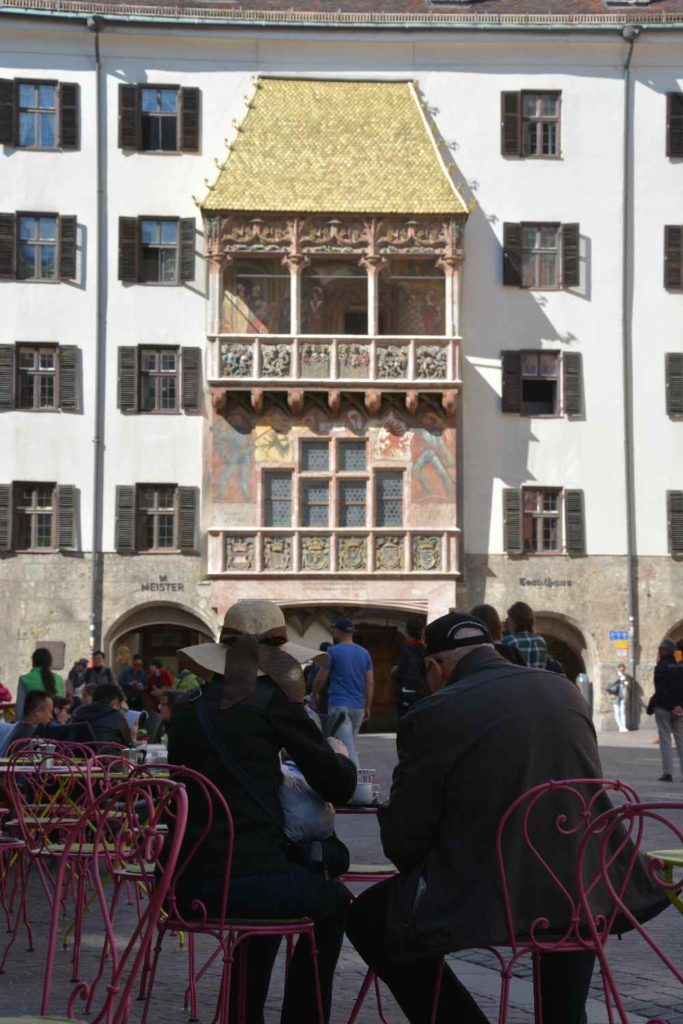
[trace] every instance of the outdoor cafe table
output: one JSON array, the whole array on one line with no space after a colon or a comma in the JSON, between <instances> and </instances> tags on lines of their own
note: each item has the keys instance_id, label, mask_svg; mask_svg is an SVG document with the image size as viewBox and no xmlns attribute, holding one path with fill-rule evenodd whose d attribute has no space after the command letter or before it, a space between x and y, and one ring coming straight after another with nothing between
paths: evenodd
<instances>
[{"instance_id":1,"label":"outdoor cafe table","mask_svg":"<svg viewBox=\"0 0 683 1024\"><path fill-rule=\"evenodd\" d=\"M657 860L663 865L665 882L669 885L674 884L674 869L683 869L683 848L678 849L648 851L646 855L650 860ZM666 888L666 894L673 905L683 916L683 900L680 894L675 892L671 889Z\"/></svg>"}]
</instances>

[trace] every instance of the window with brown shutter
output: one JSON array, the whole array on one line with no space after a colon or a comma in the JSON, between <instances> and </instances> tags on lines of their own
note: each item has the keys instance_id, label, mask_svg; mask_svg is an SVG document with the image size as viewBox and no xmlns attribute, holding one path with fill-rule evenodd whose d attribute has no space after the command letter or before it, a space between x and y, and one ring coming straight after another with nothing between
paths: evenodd
<instances>
[{"instance_id":1,"label":"window with brown shutter","mask_svg":"<svg viewBox=\"0 0 683 1024\"><path fill-rule=\"evenodd\" d=\"M16 242L11 247L12 261L17 279L34 282L43 281L68 280L76 278L77 220L75 216L61 216L54 213L22 212L13 217L16 233ZM0 266L3 264L3 239L0 237ZM0 216L0 236L3 234L2 216ZM4 262L9 267L10 259L6 253ZM10 249L7 241L4 248L8 254ZM0 276L11 276L3 274L0 269Z\"/></svg>"},{"instance_id":2,"label":"window with brown shutter","mask_svg":"<svg viewBox=\"0 0 683 1024\"><path fill-rule=\"evenodd\" d=\"M583 387L582 354L577 352L565 352L562 356L563 406L563 413L568 416L579 417L583 414Z\"/></svg>"},{"instance_id":3,"label":"window with brown shutter","mask_svg":"<svg viewBox=\"0 0 683 1024\"><path fill-rule=\"evenodd\" d=\"M533 554L555 552L561 552L561 521L560 516L561 490L557 488L526 488L522 490L523 512L523 546L525 554Z\"/></svg>"},{"instance_id":4,"label":"window with brown shutter","mask_svg":"<svg viewBox=\"0 0 683 1024\"><path fill-rule=\"evenodd\" d=\"M61 280L72 280L76 278L77 230L77 218L73 216L60 216L59 221L59 276Z\"/></svg>"},{"instance_id":5,"label":"window with brown shutter","mask_svg":"<svg viewBox=\"0 0 683 1024\"><path fill-rule=\"evenodd\" d=\"M520 488L504 488L503 493L503 513L504 547L509 556L523 553L522 508L522 494Z\"/></svg>"},{"instance_id":6,"label":"window with brown shutter","mask_svg":"<svg viewBox=\"0 0 683 1024\"><path fill-rule=\"evenodd\" d=\"M667 491L667 505L669 550L670 554L675 557L683 557L683 491Z\"/></svg>"},{"instance_id":7,"label":"window with brown shutter","mask_svg":"<svg viewBox=\"0 0 683 1024\"><path fill-rule=\"evenodd\" d=\"M666 144L666 155L670 158L683 158L683 93L678 92L667 94L667 121Z\"/></svg>"},{"instance_id":8,"label":"window with brown shutter","mask_svg":"<svg viewBox=\"0 0 683 1024\"><path fill-rule=\"evenodd\" d=\"M70 345L59 346L59 408L65 412L80 412L80 352L78 347Z\"/></svg>"},{"instance_id":9,"label":"window with brown shutter","mask_svg":"<svg viewBox=\"0 0 683 1024\"><path fill-rule=\"evenodd\" d=\"M196 531L197 533L198 501L199 496L197 488L191 487L178 487L176 492L177 540L177 545L180 550L186 552L193 552L197 550Z\"/></svg>"},{"instance_id":10,"label":"window with brown shutter","mask_svg":"<svg viewBox=\"0 0 683 1024\"><path fill-rule=\"evenodd\" d=\"M16 94L14 81L10 79L0 79L0 144L11 146L16 145L16 109L15 100Z\"/></svg>"},{"instance_id":11,"label":"window with brown shutter","mask_svg":"<svg viewBox=\"0 0 683 1024\"><path fill-rule=\"evenodd\" d=\"M665 359L666 391L666 410L668 415L672 417L683 417L683 352L679 353L667 353Z\"/></svg>"},{"instance_id":12,"label":"window with brown shutter","mask_svg":"<svg viewBox=\"0 0 683 1024\"><path fill-rule=\"evenodd\" d=\"M201 358L201 349L196 347L184 347L181 351L181 361L182 407L185 412L196 413L201 411L202 391Z\"/></svg>"},{"instance_id":13,"label":"window with brown shutter","mask_svg":"<svg viewBox=\"0 0 683 1024\"><path fill-rule=\"evenodd\" d=\"M530 223L515 224L506 222L503 227L503 283L510 286L541 290L578 287L580 282L580 229L578 224Z\"/></svg>"},{"instance_id":14,"label":"window with brown shutter","mask_svg":"<svg viewBox=\"0 0 683 1024\"><path fill-rule=\"evenodd\" d=\"M665 249L664 270L664 287L671 290L677 290L683 288L683 226L673 225L666 225L665 230L664 245Z\"/></svg>"},{"instance_id":15,"label":"window with brown shutter","mask_svg":"<svg viewBox=\"0 0 683 1024\"><path fill-rule=\"evenodd\" d=\"M566 542L565 543L566 552L571 556L582 556L586 554L585 526L584 491L576 489L567 489L564 493Z\"/></svg>"},{"instance_id":16,"label":"window with brown shutter","mask_svg":"<svg viewBox=\"0 0 683 1024\"><path fill-rule=\"evenodd\" d=\"M175 484L163 484L156 483L116 487L115 546L120 553L153 552L196 551L199 501L198 488L179 487Z\"/></svg>"},{"instance_id":17,"label":"window with brown shutter","mask_svg":"<svg viewBox=\"0 0 683 1024\"><path fill-rule=\"evenodd\" d=\"M562 288L578 288L580 284L580 231L579 224L573 223L566 223L561 226L562 242Z\"/></svg>"},{"instance_id":18,"label":"window with brown shutter","mask_svg":"<svg viewBox=\"0 0 683 1024\"><path fill-rule=\"evenodd\" d=\"M532 92L522 91L521 96L521 153L524 157L547 158L560 156L560 102L561 94L557 92Z\"/></svg>"},{"instance_id":19,"label":"window with brown shutter","mask_svg":"<svg viewBox=\"0 0 683 1024\"><path fill-rule=\"evenodd\" d=\"M198 152L200 133L200 91L196 88L181 88L174 85L145 83L137 85L120 85L119 90L119 147L149 153Z\"/></svg>"},{"instance_id":20,"label":"window with brown shutter","mask_svg":"<svg viewBox=\"0 0 683 1024\"><path fill-rule=\"evenodd\" d=\"M0 345L0 411L9 411L14 409L15 405L15 345Z\"/></svg>"},{"instance_id":21,"label":"window with brown shutter","mask_svg":"<svg viewBox=\"0 0 683 1024\"><path fill-rule=\"evenodd\" d=\"M60 83L58 91L59 131L59 146L63 149L78 149L80 132L79 97L79 86L74 83Z\"/></svg>"},{"instance_id":22,"label":"window with brown shutter","mask_svg":"<svg viewBox=\"0 0 683 1024\"><path fill-rule=\"evenodd\" d=\"M56 546L61 549L74 549L77 545L76 512L77 491L73 485L58 485L56 489Z\"/></svg>"},{"instance_id":23,"label":"window with brown shutter","mask_svg":"<svg viewBox=\"0 0 683 1024\"><path fill-rule=\"evenodd\" d=\"M136 283L139 279L139 220L134 217L119 217L118 279L126 283Z\"/></svg>"},{"instance_id":24,"label":"window with brown shutter","mask_svg":"<svg viewBox=\"0 0 683 1024\"><path fill-rule=\"evenodd\" d=\"M12 549L12 529L13 489L11 484L0 484L0 551L8 551Z\"/></svg>"},{"instance_id":25,"label":"window with brown shutter","mask_svg":"<svg viewBox=\"0 0 683 1024\"><path fill-rule=\"evenodd\" d=\"M56 488L54 483L19 482L13 484L13 548L18 551L52 549L56 546Z\"/></svg>"},{"instance_id":26,"label":"window with brown shutter","mask_svg":"<svg viewBox=\"0 0 683 1024\"><path fill-rule=\"evenodd\" d=\"M138 366L139 378L138 391L140 412L159 413L174 413L178 411L180 356L178 348L155 348L144 346L138 350Z\"/></svg>"},{"instance_id":27,"label":"window with brown shutter","mask_svg":"<svg viewBox=\"0 0 683 1024\"><path fill-rule=\"evenodd\" d=\"M522 155L521 97L520 92L502 92L501 97L501 152L503 156L518 157Z\"/></svg>"},{"instance_id":28,"label":"window with brown shutter","mask_svg":"<svg viewBox=\"0 0 683 1024\"><path fill-rule=\"evenodd\" d=\"M506 222L503 226L503 285L522 288L522 225Z\"/></svg>"},{"instance_id":29,"label":"window with brown shutter","mask_svg":"<svg viewBox=\"0 0 683 1024\"><path fill-rule=\"evenodd\" d=\"M16 218L14 213L0 213L0 278L5 279L13 279L15 276L15 252L16 230Z\"/></svg>"},{"instance_id":30,"label":"window with brown shutter","mask_svg":"<svg viewBox=\"0 0 683 1024\"><path fill-rule=\"evenodd\" d=\"M138 411L137 385L138 381L138 351L136 347L128 346L123 346L118 348L118 365L117 404L119 409L124 412L134 413Z\"/></svg>"},{"instance_id":31,"label":"window with brown shutter","mask_svg":"<svg viewBox=\"0 0 683 1024\"><path fill-rule=\"evenodd\" d=\"M180 279L182 282L193 281L195 277L195 238L196 224L194 218L182 218L179 223L180 231Z\"/></svg>"},{"instance_id":32,"label":"window with brown shutter","mask_svg":"<svg viewBox=\"0 0 683 1024\"><path fill-rule=\"evenodd\" d=\"M119 485L116 488L115 531L115 548L120 553L133 553L135 549L135 486Z\"/></svg>"},{"instance_id":33,"label":"window with brown shutter","mask_svg":"<svg viewBox=\"0 0 683 1024\"><path fill-rule=\"evenodd\" d=\"M517 413L521 412L522 392L521 365L522 354L517 351L503 351L502 356L502 412L507 413Z\"/></svg>"}]
</instances>

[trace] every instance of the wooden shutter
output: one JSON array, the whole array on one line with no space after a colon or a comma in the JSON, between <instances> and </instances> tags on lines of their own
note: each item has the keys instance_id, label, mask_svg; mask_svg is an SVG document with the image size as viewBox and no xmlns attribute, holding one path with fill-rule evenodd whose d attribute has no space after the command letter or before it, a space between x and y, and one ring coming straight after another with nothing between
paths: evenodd
<instances>
[{"instance_id":1,"label":"wooden shutter","mask_svg":"<svg viewBox=\"0 0 683 1024\"><path fill-rule=\"evenodd\" d=\"M198 152L200 147L199 143L200 135L200 90L196 88L182 88L180 92L180 150L184 152Z\"/></svg>"},{"instance_id":2,"label":"wooden shutter","mask_svg":"<svg viewBox=\"0 0 683 1024\"><path fill-rule=\"evenodd\" d=\"M502 356L502 412L507 413L517 413L521 412L522 395L521 353L516 351L503 351Z\"/></svg>"},{"instance_id":3,"label":"wooden shutter","mask_svg":"<svg viewBox=\"0 0 683 1024\"><path fill-rule=\"evenodd\" d=\"M57 548L76 548L76 488L72 485L58 485L56 489L57 521Z\"/></svg>"},{"instance_id":4,"label":"wooden shutter","mask_svg":"<svg viewBox=\"0 0 683 1024\"><path fill-rule=\"evenodd\" d=\"M515 287L522 288L522 233L520 224L506 223L503 226L503 284Z\"/></svg>"},{"instance_id":5,"label":"wooden shutter","mask_svg":"<svg viewBox=\"0 0 683 1024\"><path fill-rule=\"evenodd\" d=\"M118 142L119 148L136 150L140 149L140 136L141 122L139 108L139 90L137 85L119 85L119 111Z\"/></svg>"},{"instance_id":6,"label":"wooden shutter","mask_svg":"<svg viewBox=\"0 0 683 1024\"><path fill-rule=\"evenodd\" d=\"M584 500L584 491L571 489L564 491L565 530L565 547L568 554L574 556L586 555Z\"/></svg>"},{"instance_id":7,"label":"wooden shutter","mask_svg":"<svg viewBox=\"0 0 683 1024\"><path fill-rule=\"evenodd\" d=\"M194 218L182 218L179 223L180 247L180 280L184 282L187 281L193 281L195 277L195 236L196 224Z\"/></svg>"},{"instance_id":8,"label":"wooden shutter","mask_svg":"<svg viewBox=\"0 0 683 1024\"><path fill-rule=\"evenodd\" d=\"M683 556L683 491L668 491L667 496L668 530L669 538L669 548L670 554L680 557Z\"/></svg>"},{"instance_id":9,"label":"wooden shutter","mask_svg":"<svg viewBox=\"0 0 683 1024\"><path fill-rule=\"evenodd\" d=\"M683 353L666 353L665 360L666 402L666 411L669 416L683 416Z\"/></svg>"},{"instance_id":10,"label":"wooden shutter","mask_svg":"<svg viewBox=\"0 0 683 1024\"><path fill-rule=\"evenodd\" d=\"M15 215L12 213L0 213L0 278L11 279L15 278L15 237L16 233L15 220Z\"/></svg>"},{"instance_id":11,"label":"wooden shutter","mask_svg":"<svg viewBox=\"0 0 683 1024\"><path fill-rule=\"evenodd\" d=\"M75 346L60 346L59 351L59 406L63 411L78 412L80 407L79 382L79 349Z\"/></svg>"},{"instance_id":12,"label":"wooden shutter","mask_svg":"<svg viewBox=\"0 0 683 1024\"><path fill-rule=\"evenodd\" d=\"M8 411L14 409L15 405L15 347L12 345L0 345L0 411Z\"/></svg>"},{"instance_id":13,"label":"wooden shutter","mask_svg":"<svg viewBox=\"0 0 683 1024\"><path fill-rule=\"evenodd\" d=\"M502 92L501 97L501 153L505 156L522 156L522 150L521 92Z\"/></svg>"},{"instance_id":14,"label":"wooden shutter","mask_svg":"<svg viewBox=\"0 0 683 1024\"><path fill-rule=\"evenodd\" d=\"M17 139L16 89L14 80L8 79L0 79L0 144L12 146L16 145Z\"/></svg>"},{"instance_id":15,"label":"wooden shutter","mask_svg":"<svg viewBox=\"0 0 683 1024\"><path fill-rule=\"evenodd\" d=\"M0 484L0 550L7 551L12 549L12 484Z\"/></svg>"},{"instance_id":16,"label":"wooden shutter","mask_svg":"<svg viewBox=\"0 0 683 1024\"><path fill-rule=\"evenodd\" d=\"M139 223L137 218L131 217L119 217L119 237L118 274L119 280L129 283L136 283L139 279Z\"/></svg>"},{"instance_id":17,"label":"wooden shutter","mask_svg":"<svg viewBox=\"0 0 683 1024\"><path fill-rule=\"evenodd\" d=\"M523 553L522 491L517 488L505 488L503 492L504 532L504 543L505 549L509 555Z\"/></svg>"},{"instance_id":18,"label":"wooden shutter","mask_svg":"<svg viewBox=\"0 0 683 1024\"><path fill-rule=\"evenodd\" d=\"M76 216L60 216L59 221L59 275L62 280L73 280L76 276L76 256L77 222Z\"/></svg>"},{"instance_id":19,"label":"wooden shutter","mask_svg":"<svg viewBox=\"0 0 683 1024\"><path fill-rule=\"evenodd\" d=\"M125 346L118 349L118 374L117 403L120 410L134 413L138 411L137 402L138 352L137 347Z\"/></svg>"},{"instance_id":20,"label":"wooden shutter","mask_svg":"<svg viewBox=\"0 0 683 1024\"><path fill-rule=\"evenodd\" d=\"M582 353L563 353L562 358L563 406L563 413L568 416L581 416L583 412L583 390Z\"/></svg>"},{"instance_id":21,"label":"wooden shutter","mask_svg":"<svg viewBox=\"0 0 683 1024\"><path fill-rule=\"evenodd\" d=\"M669 225L665 227L665 252L664 275L664 287L670 289L680 289L683 285L683 227Z\"/></svg>"},{"instance_id":22,"label":"wooden shutter","mask_svg":"<svg viewBox=\"0 0 683 1024\"><path fill-rule=\"evenodd\" d=\"M79 149L79 85L72 83L59 83L59 144L62 149Z\"/></svg>"},{"instance_id":23,"label":"wooden shutter","mask_svg":"<svg viewBox=\"0 0 683 1024\"><path fill-rule=\"evenodd\" d=\"M667 122L666 145L666 155L671 158L683 158L683 93L668 93L667 98Z\"/></svg>"},{"instance_id":24,"label":"wooden shutter","mask_svg":"<svg viewBox=\"0 0 683 1024\"><path fill-rule=\"evenodd\" d=\"M115 538L115 546L117 551L123 553L132 553L135 548L135 486L116 486Z\"/></svg>"},{"instance_id":25,"label":"wooden shutter","mask_svg":"<svg viewBox=\"0 0 683 1024\"><path fill-rule=\"evenodd\" d=\"M185 412L199 412L201 408L201 349L197 347L186 347L181 350L181 371L182 375L181 388L181 399L182 407Z\"/></svg>"},{"instance_id":26,"label":"wooden shutter","mask_svg":"<svg viewBox=\"0 0 683 1024\"><path fill-rule=\"evenodd\" d=\"M562 224L561 234L562 246L562 287L567 288L577 288L580 284L580 270L579 249L580 231L579 224Z\"/></svg>"},{"instance_id":27,"label":"wooden shutter","mask_svg":"<svg viewBox=\"0 0 683 1024\"><path fill-rule=\"evenodd\" d=\"M188 487L178 487L176 494L177 524L177 547L184 551L196 551L197 512L198 506L198 492L196 488Z\"/></svg>"}]
</instances>

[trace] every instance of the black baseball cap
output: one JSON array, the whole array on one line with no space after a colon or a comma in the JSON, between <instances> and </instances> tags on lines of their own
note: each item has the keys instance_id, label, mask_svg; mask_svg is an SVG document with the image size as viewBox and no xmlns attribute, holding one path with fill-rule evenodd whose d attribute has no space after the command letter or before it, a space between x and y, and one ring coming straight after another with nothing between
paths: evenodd
<instances>
[{"instance_id":1,"label":"black baseball cap","mask_svg":"<svg viewBox=\"0 0 683 1024\"><path fill-rule=\"evenodd\" d=\"M492 638L487 626L480 620L468 614L453 612L439 618L427 625L425 632L425 654L427 658L443 652L484 643L493 644ZM458 634L464 630L475 630L482 635L458 638Z\"/></svg>"},{"instance_id":2,"label":"black baseball cap","mask_svg":"<svg viewBox=\"0 0 683 1024\"><path fill-rule=\"evenodd\" d=\"M346 633L353 633L354 627L351 619L342 617L333 622L331 628Z\"/></svg>"}]
</instances>

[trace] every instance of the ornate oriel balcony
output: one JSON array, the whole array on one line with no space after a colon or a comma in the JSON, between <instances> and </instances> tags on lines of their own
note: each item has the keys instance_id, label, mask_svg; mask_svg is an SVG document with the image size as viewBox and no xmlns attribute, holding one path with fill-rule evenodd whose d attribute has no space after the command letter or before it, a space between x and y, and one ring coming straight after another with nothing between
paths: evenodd
<instances>
[{"instance_id":1,"label":"ornate oriel balcony","mask_svg":"<svg viewBox=\"0 0 683 1024\"><path fill-rule=\"evenodd\" d=\"M458 573L458 529L350 528L345 529L297 528L227 528L209 530L209 576L247 576L260 574L289 576L293 574L319 576L331 575L335 577L374 573L390 576L440 575L451 576Z\"/></svg>"}]
</instances>

